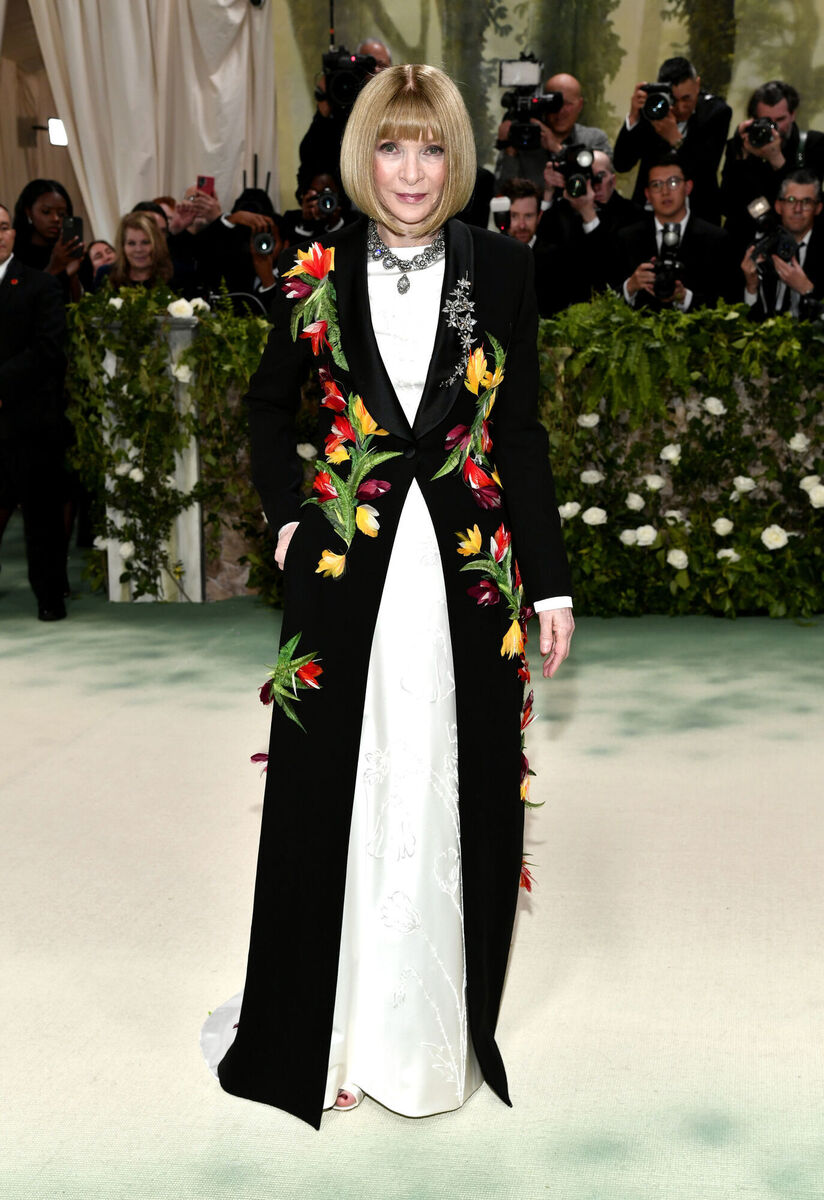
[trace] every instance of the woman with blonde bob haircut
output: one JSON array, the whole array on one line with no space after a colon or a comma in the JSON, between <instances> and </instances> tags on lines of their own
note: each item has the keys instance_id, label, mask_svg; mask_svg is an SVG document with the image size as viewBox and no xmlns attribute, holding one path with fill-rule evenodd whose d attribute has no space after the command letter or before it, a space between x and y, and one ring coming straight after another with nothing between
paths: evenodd
<instances>
[{"instance_id":1,"label":"woman with blonde bob haircut","mask_svg":"<svg viewBox=\"0 0 824 1200\"><path fill-rule=\"evenodd\" d=\"M455 220L473 189L475 157L467 111L452 81L429 65L387 68L363 88L349 117L342 148L342 179L364 215L358 222L282 257L271 335L248 393L253 476L277 543L274 557L283 570L284 605L279 658L260 694L274 711L245 991L212 1013L201 1037L205 1055L226 1091L285 1109L319 1129L324 1109L353 1109L367 1095L404 1116L419 1117L458 1108L484 1081L508 1104L507 1080L495 1033L522 871L523 823L529 776L521 738L532 712L525 644L526 619L538 608L544 675L552 675L566 656L573 628L569 580L544 431L537 418L537 319L531 251L517 241ZM306 368L318 366L320 450L309 498L303 500L295 423Z\"/></svg>"},{"instance_id":2,"label":"woman with blonde bob haircut","mask_svg":"<svg viewBox=\"0 0 824 1200\"><path fill-rule=\"evenodd\" d=\"M340 168L343 185L356 206L398 234L394 216L382 203L376 192L372 166L376 143L381 139L431 140L442 144L446 154L447 176L440 202L420 231L422 235L432 233L467 205L474 189L476 174L476 153L470 118L456 85L443 72L428 66L401 66L380 73L362 92L357 102L357 119L348 121L342 142Z\"/></svg>"}]
</instances>

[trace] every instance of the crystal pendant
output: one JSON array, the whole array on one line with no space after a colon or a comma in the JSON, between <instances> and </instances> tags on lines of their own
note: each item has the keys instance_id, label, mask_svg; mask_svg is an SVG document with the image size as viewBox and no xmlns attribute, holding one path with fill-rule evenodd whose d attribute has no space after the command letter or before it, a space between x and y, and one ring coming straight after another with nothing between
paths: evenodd
<instances>
[{"instance_id":1,"label":"crystal pendant","mask_svg":"<svg viewBox=\"0 0 824 1200\"><path fill-rule=\"evenodd\" d=\"M403 295L410 289L410 282L405 272L403 273L398 280L397 285L397 289L400 294Z\"/></svg>"}]
</instances>

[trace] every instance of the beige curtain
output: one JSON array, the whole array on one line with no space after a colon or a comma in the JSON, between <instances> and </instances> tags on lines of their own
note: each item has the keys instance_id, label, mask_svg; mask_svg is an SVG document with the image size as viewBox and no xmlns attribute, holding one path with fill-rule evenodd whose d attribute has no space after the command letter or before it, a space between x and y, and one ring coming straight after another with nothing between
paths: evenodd
<instances>
[{"instance_id":1,"label":"beige curtain","mask_svg":"<svg viewBox=\"0 0 824 1200\"><path fill-rule=\"evenodd\" d=\"M109 0L29 0L32 16L60 116L66 125L71 156L83 199L97 236L112 237L119 217L140 200L166 193L178 196L202 174L215 176L217 194L227 209L240 188L244 166L251 176L253 152L258 152L262 184L267 169L274 171L270 194L276 197L273 44L270 4L258 10L244 0L134 0L114 4Z\"/></svg>"}]
</instances>

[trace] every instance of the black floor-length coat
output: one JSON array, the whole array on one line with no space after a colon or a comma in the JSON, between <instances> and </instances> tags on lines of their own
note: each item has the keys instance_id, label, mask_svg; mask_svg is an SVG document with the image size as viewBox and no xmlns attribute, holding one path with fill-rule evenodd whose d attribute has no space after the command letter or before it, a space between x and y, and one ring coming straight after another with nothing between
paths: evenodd
<instances>
[{"instance_id":1,"label":"black floor-length coat","mask_svg":"<svg viewBox=\"0 0 824 1200\"><path fill-rule=\"evenodd\" d=\"M322 672L294 703L303 729L275 705L247 975L237 1038L218 1068L221 1085L230 1092L283 1108L319 1128L330 1050L354 783L371 642L398 520L413 478L424 495L441 552L455 670L468 1019L472 1040L485 1080L508 1103L506 1074L494 1037L515 911L522 858L521 725L525 663L503 640L512 626L512 609L480 570L460 568L480 559L502 524L510 534L522 577L525 603L571 591L543 429L537 419L536 311L531 252L511 239L450 220L446 228L446 262L439 325L424 391L413 426L409 427L380 356L369 316L365 220L330 237L340 343L337 363L315 329L318 364L333 406L320 414L329 419L331 464L320 457L318 503L300 506L293 422L302 368L313 353L311 333L293 340L289 325L298 299L287 300L288 281L275 305L273 331L248 395L254 476L272 529L300 519L285 560L282 647L300 633L295 655L315 653ZM324 497L352 471L354 459L334 461L353 446L339 406L357 395L382 432L372 439L373 453L394 453L366 474L361 492L380 528L355 532L338 577L318 570L326 551L341 555L347 547L324 512ZM461 427L470 427L485 389L465 386L467 337L494 369L493 337L507 356L484 432L485 456L461 453ZM451 455L458 466L435 479Z\"/></svg>"}]
</instances>

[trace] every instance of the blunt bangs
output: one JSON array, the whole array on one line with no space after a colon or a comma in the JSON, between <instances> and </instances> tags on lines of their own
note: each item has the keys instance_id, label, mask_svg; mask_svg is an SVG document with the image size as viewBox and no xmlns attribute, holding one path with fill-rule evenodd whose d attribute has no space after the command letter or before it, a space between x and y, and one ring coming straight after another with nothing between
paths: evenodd
<instances>
[{"instance_id":1,"label":"blunt bangs","mask_svg":"<svg viewBox=\"0 0 824 1200\"><path fill-rule=\"evenodd\" d=\"M427 222L420 224L420 235L433 233L467 204L474 188L476 173L476 155L470 120L461 95L452 80L437 68L424 65L405 65L386 69L367 84L360 93L346 126L341 147L341 176L344 188L359 209L398 235L402 232L377 195L374 183L374 153L380 140L404 140L434 142L443 147L445 153L446 177L441 200Z\"/></svg>"}]
</instances>

